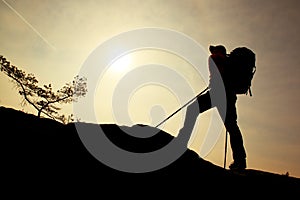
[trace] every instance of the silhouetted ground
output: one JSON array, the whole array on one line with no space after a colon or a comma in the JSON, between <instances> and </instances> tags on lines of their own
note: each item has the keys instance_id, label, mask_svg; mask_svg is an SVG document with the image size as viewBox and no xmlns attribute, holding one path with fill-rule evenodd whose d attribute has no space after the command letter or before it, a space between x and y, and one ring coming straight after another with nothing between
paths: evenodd
<instances>
[{"instance_id":1,"label":"silhouetted ground","mask_svg":"<svg viewBox=\"0 0 300 200\"><path fill-rule=\"evenodd\" d=\"M246 192L248 197L264 194L269 197L281 194L286 196L300 194L300 179L298 178L251 169L238 173L227 170L213 164L201 158L194 151L187 149L182 156L168 166L158 170L146 173L128 173L111 168L94 158L87 150L81 141L73 123L65 125L49 119L42 118L40 119L33 115L24 113L10 108L0 107L1 135L1 142L2 154L1 158L2 172L1 178L3 190L21 191L22 189L28 192L38 190L52 193L58 190L65 190L67 186L73 188L72 193L80 191L84 188L97 188L94 192L122 195L129 197L138 191L143 193L145 197L159 193L175 194L180 193L184 194L191 193L204 194L208 191L216 191L213 195L218 195L218 191L229 189L229 196L238 192ZM141 126L137 125L132 127L120 126L113 124L91 124L78 122L77 124L91 129L101 126L107 137L116 145L125 150L140 153L152 152L163 147L176 138L162 131L149 138L137 138L124 133L120 128L136 131ZM143 127L147 130L154 130L154 127ZM120 193L121 189L126 189L126 193Z\"/></svg>"}]
</instances>

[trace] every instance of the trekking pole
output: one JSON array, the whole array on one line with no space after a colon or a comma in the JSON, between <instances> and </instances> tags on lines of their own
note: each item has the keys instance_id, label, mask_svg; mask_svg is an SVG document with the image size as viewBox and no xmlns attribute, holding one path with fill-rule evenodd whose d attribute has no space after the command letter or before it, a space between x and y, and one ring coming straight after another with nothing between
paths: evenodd
<instances>
[{"instance_id":1,"label":"trekking pole","mask_svg":"<svg viewBox=\"0 0 300 200\"><path fill-rule=\"evenodd\" d=\"M178 109L173 113L157 125L154 127L156 128L158 127L169 119L177 113L186 106L194 100L201 95L206 91L207 91L209 87L206 88L202 91L196 96L190 100L188 102Z\"/></svg>"},{"instance_id":2,"label":"trekking pole","mask_svg":"<svg viewBox=\"0 0 300 200\"><path fill-rule=\"evenodd\" d=\"M226 128L225 137L225 149L224 162L224 170L226 167L226 163L227 149L227 142L228 132Z\"/></svg>"}]
</instances>

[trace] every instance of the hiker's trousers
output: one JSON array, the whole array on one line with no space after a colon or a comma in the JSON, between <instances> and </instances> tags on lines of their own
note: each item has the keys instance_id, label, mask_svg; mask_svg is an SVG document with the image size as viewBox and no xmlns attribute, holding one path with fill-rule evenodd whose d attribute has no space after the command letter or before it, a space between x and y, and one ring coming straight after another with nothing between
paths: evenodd
<instances>
[{"instance_id":1,"label":"hiker's trousers","mask_svg":"<svg viewBox=\"0 0 300 200\"><path fill-rule=\"evenodd\" d=\"M194 102L187 107L185 121L184 125L180 131L180 134L184 133L185 134L191 134L193 128L200 113L203 113L211 108L216 107L220 115L225 117L221 117L228 132L230 137L230 144L231 146L233 159L236 161L242 160L246 158L246 154L245 149L243 143L243 139L242 134L237 123L237 115L236 104L237 98L236 94L226 91L226 98L223 102L222 100L218 101L212 101L211 97L215 95L214 91L210 90L205 93L197 98Z\"/></svg>"}]
</instances>

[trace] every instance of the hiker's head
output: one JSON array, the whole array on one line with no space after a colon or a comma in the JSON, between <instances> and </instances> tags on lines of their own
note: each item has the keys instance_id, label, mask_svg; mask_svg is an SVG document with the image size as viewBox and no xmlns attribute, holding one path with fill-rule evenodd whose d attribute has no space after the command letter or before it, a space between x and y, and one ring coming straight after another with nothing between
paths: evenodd
<instances>
[{"instance_id":1,"label":"hiker's head","mask_svg":"<svg viewBox=\"0 0 300 200\"><path fill-rule=\"evenodd\" d=\"M210 44L209 49L212 54L220 54L225 55L227 54L226 49L223 45L219 45L215 46L211 45Z\"/></svg>"}]
</instances>

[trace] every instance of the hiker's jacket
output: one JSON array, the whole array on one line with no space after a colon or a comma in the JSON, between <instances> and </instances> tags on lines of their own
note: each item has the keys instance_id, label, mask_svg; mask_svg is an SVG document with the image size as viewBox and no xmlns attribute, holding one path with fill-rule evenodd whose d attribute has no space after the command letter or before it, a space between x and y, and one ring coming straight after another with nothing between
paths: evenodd
<instances>
[{"instance_id":1,"label":"hiker's jacket","mask_svg":"<svg viewBox=\"0 0 300 200\"><path fill-rule=\"evenodd\" d=\"M213 88L218 86L219 82L223 80L223 83L226 88L228 85L228 81L229 81L226 74L227 60L227 56L223 54L219 53L214 53L210 55L208 63L209 63L210 78L210 82L209 84L210 88ZM221 75L222 80L218 80L218 74Z\"/></svg>"}]
</instances>

